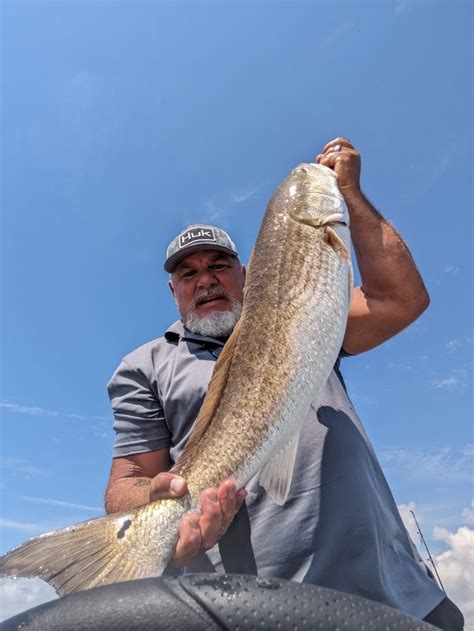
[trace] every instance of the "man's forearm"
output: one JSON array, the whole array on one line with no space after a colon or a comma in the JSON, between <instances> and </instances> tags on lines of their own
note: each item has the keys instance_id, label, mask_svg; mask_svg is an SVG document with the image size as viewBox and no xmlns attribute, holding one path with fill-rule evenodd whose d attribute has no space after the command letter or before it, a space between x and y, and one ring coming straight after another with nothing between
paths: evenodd
<instances>
[{"instance_id":1,"label":"man's forearm","mask_svg":"<svg viewBox=\"0 0 474 631\"><path fill-rule=\"evenodd\" d=\"M105 509L108 514L121 511L134 509L144 505L150 502L150 497L151 479L143 477L129 477L116 480L107 488L105 495Z\"/></svg>"},{"instance_id":2,"label":"man's forearm","mask_svg":"<svg viewBox=\"0 0 474 631\"><path fill-rule=\"evenodd\" d=\"M386 300L413 308L417 307L422 310L427 306L429 299L425 286L409 250L402 238L391 224L376 210L359 189L350 189L342 191L349 210L351 223L351 235L362 281L362 290L369 299Z\"/></svg>"},{"instance_id":3,"label":"man's forearm","mask_svg":"<svg viewBox=\"0 0 474 631\"><path fill-rule=\"evenodd\" d=\"M332 169L337 175L339 188L349 209L351 234L362 282L362 286L354 288L343 344L344 350L350 354L356 354L370 350L394 336L419 317L429 304L429 297L415 263L404 241L390 223L373 207L360 190L360 172L361 162L359 153L347 139L340 137L329 142L316 158L316 162Z\"/></svg>"}]
</instances>

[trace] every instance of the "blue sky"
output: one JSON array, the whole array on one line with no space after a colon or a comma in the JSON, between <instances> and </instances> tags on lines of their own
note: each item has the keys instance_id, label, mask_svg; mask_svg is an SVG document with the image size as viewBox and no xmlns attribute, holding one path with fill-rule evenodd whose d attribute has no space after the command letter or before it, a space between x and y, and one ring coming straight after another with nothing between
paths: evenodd
<instances>
[{"instance_id":1,"label":"blue sky","mask_svg":"<svg viewBox=\"0 0 474 631\"><path fill-rule=\"evenodd\" d=\"M101 514L114 434L105 385L122 356L140 344L159 336L176 315L161 265L168 241L185 225L198 221L212 222L229 230L246 262L272 190L298 162L311 161L327 141L340 134L350 138L363 156L363 191L406 238L429 289L432 305L417 323L378 350L344 361L343 370L354 402L374 444L403 515L414 508L451 594L461 600L466 613L474 611L458 569L466 569L466 550L473 537L472 426L472 5L461 1L398 0L382 2L7 2L2 3L2 273L2 442L1 463L2 516L1 553L32 535ZM3 580L7 615L19 609L18 594L31 605L43 595L30 582L18 588Z\"/></svg>"}]
</instances>

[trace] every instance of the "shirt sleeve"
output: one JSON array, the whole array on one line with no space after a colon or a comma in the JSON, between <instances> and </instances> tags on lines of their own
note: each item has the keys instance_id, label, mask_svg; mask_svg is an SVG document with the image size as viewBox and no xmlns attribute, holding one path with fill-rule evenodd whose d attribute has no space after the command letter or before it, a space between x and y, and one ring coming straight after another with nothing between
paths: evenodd
<instances>
[{"instance_id":1,"label":"shirt sleeve","mask_svg":"<svg viewBox=\"0 0 474 631\"><path fill-rule=\"evenodd\" d=\"M149 381L144 373L123 360L112 377L108 385L109 396L114 414L114 429L116 434L113 452L113 458L169 448L171 441L170 433L165 421L163 409L161 403L153 390Z\"/></svg>"}]
</instances>

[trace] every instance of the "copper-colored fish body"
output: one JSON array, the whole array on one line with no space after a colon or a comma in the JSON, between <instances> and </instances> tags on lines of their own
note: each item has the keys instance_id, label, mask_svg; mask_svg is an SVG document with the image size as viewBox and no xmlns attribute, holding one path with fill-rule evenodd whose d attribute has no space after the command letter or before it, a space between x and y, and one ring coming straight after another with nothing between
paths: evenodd
<instances>
[{"instance_id":1,"label":"copper-colored fish body","mask_svg":"<svg viewBox=\"0 0 474 631\"><path fill-rule=\"evenodd\" d=\"M232 477L241 488L259 471L261 483L277 503L283 503L289 490L299 434L311 402L327 380L341 347L351 298L352 278L348 213L333 171L321 165L303 164L293 170L276 191L267 208L248 269L242 316L217 361L204 403L184 451L173 470L187 479L189 492L184 499L153 502L136 510L104 517L32 539L0 559L0 575L38 576L52 584L60 595L101 584L159 575L170 559L178 536L179 522L188 510L199 510L199 497L203 490Z\"/></svg>"}]
</instances>

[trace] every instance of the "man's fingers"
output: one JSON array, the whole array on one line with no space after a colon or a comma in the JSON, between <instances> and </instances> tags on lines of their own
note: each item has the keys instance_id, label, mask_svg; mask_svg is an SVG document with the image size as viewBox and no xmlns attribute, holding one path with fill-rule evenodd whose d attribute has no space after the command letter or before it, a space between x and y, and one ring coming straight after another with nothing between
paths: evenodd
<instances>
[{"instance_id":1,"label":"man's fingers","mask_svg":"<svg viewBox=\"0 0 474 631\"><path fill-rule=\"evenodd\" d=\"M236 483L230 480L223 483L219 488L218 493L222 511L222 523L219 535L220 536L224 535L227 531L235 516L247 496L247 491L244 489L236 490Z\"/></svg>"},{"instance_id":2,"label":"man's fingers","mask_svg":"<svg viewBox=\"0 0 474 631\"><path fill-rule=\"evenodd\" d=\"M178 566L186 565L191 559L200 553L213 547L228 528L247 495L247 491L243 488L237 491L235 481L227 480L216 489L211 488L204 491L201 495L201 512L200 516L190 513L183 518L179 530L179 536L174 555L171 560L172 564Z\"/></svg>"},{"instance_id":3,"label":"man's fingers","mask_svg":"<svg viewBox=\"0 0 474 631\"><path fill-rule=\"evenodd\" d=\"M341 137L339 137L333 140L332 140L324 146L323 150L323 154L331 150L332 150L339 145L342 147L351 148L349 149L354 149L353 145L352 145L348 139Z\"/></svg>"},{"instance_id":4,"label":"man's fingers","mask_svg":"<svg viewBox=\"0 0 474 631\"><path fill-rule=\"evenodd\" d=\"M222 520L223 516L218 494L216 489L208 489L201 494L201 516L199 521L201 533L203 550L207 550L213 547L217 543L222 526Z\"/></svg>"},{"instance_id":5,"label":"man's fingers","mask_svg":"<svg viewBox=\"0 0 474 631\"><path fill-rule=\"evenodd\" d=\"M333 168L337 162L346 163L347 165L360 162L359 156L355 150L347 149L343 151L329 151L324 154L319 154L316 159L317 163Z\"/></svg>"},{"instance_id":6,"label":"man's fingers","mask_svg":"<svg viewBox=\"0 0 474 631\"><path fill-rule=\"evenodd\" d=\"M181 497L187 491L187 484L184 479L169 472L161 472L151 480L150 495L151 502L160 499L165 499L177 497Z\"/></svg>"},{"instance_id":7,"label":"man's fingers","mask_svg":"<svg viewBox=\"0 0 474 631\"><path fill-rule=\"evenodd\" d=\"M244 489L240 489L237 493L236 500L236 511L234 512L238 512L238 511L245 500L248 494L247 490L243 488Z\"/></svg>"},{"instance_id":8,"label":"man's fingers","mask_svg":"<svg viewBox=\"0 0 474 631\"><path fill-rule=\"evenodd\" d=\"M184 566L194 557L200 552L202 545L199 516L195 514L190 513L183 518L179 528L179 537L174 554L171 560L172 564L178 567Z\"/></svg>"},{"instance_id":9,"label":"man's fingers","mask_svg":"<svg viewBox=\"0 0 474 631\"><path fill-rule=\"evenodd\" d=\"M222 528L228 529L227 528L235 514L235 508L237 491L235 482L229 480L220 485L218 491L218 495L222 512Z\"/></svg>"},{"instance_id":10,"label":"man's fingers","mask_svg":"<svg viewBox=\"0 0 474 631\"><path fill-rule=\"evenodd\" d=\"M333 152L332 153L328 153L324 155L322 155L318 161L318 163L328 167L330 168L334 168L336 164L336 162L341 160L341 155L338 151L337 153Z\"/></svg>"}]
</instances>

